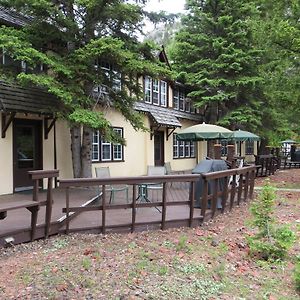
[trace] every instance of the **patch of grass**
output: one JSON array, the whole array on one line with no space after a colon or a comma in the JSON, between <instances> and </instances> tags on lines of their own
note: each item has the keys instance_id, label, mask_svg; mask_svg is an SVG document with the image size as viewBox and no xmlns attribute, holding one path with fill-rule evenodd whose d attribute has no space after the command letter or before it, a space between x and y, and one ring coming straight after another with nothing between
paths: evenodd
<instances>
[{"instance_id":1,"label":"patch of grass","mask_svg":"<svg viewBox=\"0 0 300 300\"><path fill-rule=\"evenodd\" d=\"M188 244L188 240L187 236L183 235L182 234L179 238L179 239L176 245L176 251L188 251L186 252L190 251L190 248Z\"/></svg>"},{"instance_id":2,"label":"patch of grass","mask_svg":"<svg viewBox=\"0 0 300 300\"><path fill-rule=\"evenodd\" d=\"M293 276L295 284L296 289L299 293L300 291L300 258L298 258L298 260L295 265L295 270L294 268Z\"/></svg>"},{"instance_id":3,"label":"patch of grass","mask_svg":"<svg viewBox=\"0 0 300 300\"><path fill-rule=\"evenodd\" d=\"M86 270L89 270L91 268L92 264L92 262L90 258L88 257L84 257L81 262L81 266Z\"/></svg>"},{"instance_id":4,"label":"patch of grass","mask_svg":"<svg viewBox=\"0 0 300 300\"><path fill-rule=\"evenodd\" d=\"M201 264L197 264L187 263L188 264L183 264L175 266L175 269L184 274L191 274L202 273L206 273L207 271L205 265Z\"/></svg>"},{"instance_id":5,"label":"patch of grass","mask_svg":"<svg viewBox=\"0 0 300 300\"><path fill-rule=\"evenodd\" d=\"M19 276L17 276L20 281L25 285L27 286L31 284L34 280L30 270L23 270L17 275Z\"/></svg>"},{"instance_id":6,"label":"patch of grass","mask_svg":"<svg viewBox=\"0 0 300 300\"><path fill-rule=\"evenodd\" d=\"M158 269L158 275L163 276L168 274L168 267L166 266L160 266Z\"/></svg>"}]
</instances>

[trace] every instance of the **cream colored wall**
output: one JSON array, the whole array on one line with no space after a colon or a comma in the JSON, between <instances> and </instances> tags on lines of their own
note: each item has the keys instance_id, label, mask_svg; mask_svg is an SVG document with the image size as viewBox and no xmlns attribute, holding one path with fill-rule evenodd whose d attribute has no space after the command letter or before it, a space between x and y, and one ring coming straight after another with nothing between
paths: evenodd
<instances>
[{"instance_id":1,"label":"cream colored wall","mask_svg":"<svg viewBox=\"0 0 300 300\"><path fill-rule=\"evenodd\" d=\"M150 132L135 131L129 122L118 112L112 109L105 112L105 116L111 123L113 127L122 127L124 131L124 137L126 141L126 146L124 146L124 161L118 162L109 162L92 163L93 173L95 177L95 167L104 167L109 166L110 170L111 176L137 176L146 174L147 164L151 164L151 158L153 163L153 141L154 140L150 141ZM146 127L149 128L149 123L147 115L143 116Z\"/></svg>"},{"instance_id":2,"label":"cream colored wall","mask_svg":"<svg viewBox=\"0 0 300 300\"><path fill-rule=\"evenodd\" d=\"M55 125L56 127L56 140L57 162L57 169L59 169L59 178L63 179L64 178L72 178L73 176L72 166L71 143L70 131L68 126L66 122L64 121L58 120ZM53 137L51 137L52 142L53 141ZM53 128L52 131L51 129L53 136Z\"/></svg>"},{"instance_id":3,"label":"cream colored wall","mask_svg":"<svg viewBox=\"0 0 300 300\"><path fill-rule=\"evenodd\" d=\"M6 133L6 137L4 138L0 137L0 164L1 168L0 177L0 195L3 194L8 194L13 192L13 160L12 139L12 123L7 130ZM1 115L1 122L2 120L2 113Z\"/></svg>"},{"instance_id":4,"label":"cream colored wall","mask_svg":"<svg viewBox=\"0 0 300 300\"><path fill-rule=\"evenodd\" d=\"M169 161L171 165L172 170L190 170L194 168L196 164L196 158L173 158L173 135L171 135L169 139L169 141L166 141L165 148L165 161L167 162ZM183 129L196 124L194 122L187 120L180 119L182 126L181 128L177 128L174 132L175 133L179 132L182 128Z\"/></svg>"}]
</instances>

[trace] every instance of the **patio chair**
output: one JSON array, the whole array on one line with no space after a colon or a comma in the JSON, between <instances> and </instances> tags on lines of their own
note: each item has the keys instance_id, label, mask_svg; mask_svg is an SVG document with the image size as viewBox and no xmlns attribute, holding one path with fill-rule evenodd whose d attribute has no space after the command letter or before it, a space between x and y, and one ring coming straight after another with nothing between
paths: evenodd
<instances>
[{"instance_id":1,"label":"patio chair","mask_svg":"<svg viewBox=\"0 0 300 300\"><path fill-rule=\"evenodd\" d=\"M238 187L239 185L240 179L240 175L236 175L235 180L235 186ZM239 164L238 162L238 167L236 168L242 168L244 164L244 159L240 159ZM231 176L230 177L228 183L228 185L231 185L233 182L233 178L235 177Z\"/></svg>"},{"instance_id":2,"label":"patio chair","mask_svg":"<svg viewBox=\"0 0 300 300\"><path fill-rule=\"evenodd\" d=\"M171 165L171 163L169 162L167 162L164 164L165 168L166 175L184 174L184 171L176 171L172 170ZM170 185L171 187L173 184L173 182L171 182Z\"/></svg>"},{"instance_id":3,"label":"patio chair","mask_svg":"<svg viewBox=\"0 0 300 300\"><path fill-rule=\"evenodd\" d=\"M107 189L106 190L110 192L110 199L109 203L111 203L114 201L116 192L125 191L126 198L127 204L128 202L128 185L116 186L109 185ZM110 173L109 167L96 167L95 169L96 177L99 178L111 178ZM99 193L100 195L100 190Z\"/></svg>"}]
</instances>

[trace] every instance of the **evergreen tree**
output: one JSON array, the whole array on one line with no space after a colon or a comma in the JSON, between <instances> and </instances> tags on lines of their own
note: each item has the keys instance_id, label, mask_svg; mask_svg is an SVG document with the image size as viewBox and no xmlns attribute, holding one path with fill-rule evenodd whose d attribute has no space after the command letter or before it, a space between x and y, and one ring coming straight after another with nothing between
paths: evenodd
<instances>
[{"instance_id":1,"label":"evergreen tree","mask_svg":"<svg viewBox=\"0 0 300 300\"><path fill-rule=\"evenodd\" d=\"M19 29L4 26L0 27L0 44L10 56L17 60L26 62L28 72L10 75L22 84L33 84L44 88L59 98L65 107L59 115L69 122L71 130L73 171L75 177L91 177L91 142L93 130L98 129L106 140L121 140L114 133L109 122L102 111L108 106L112 106L123 114L136 130L143 128L143 122L133 108L133 104L140 96L140 87L137 81L138 76L145 73L154 76L168 72L158 62L148 44L140 44L137 39L137 34L142 28L144 11L141 6L136 3L146 1L106 0L70 0L66 1L52 0L1 0L0 5L11 8L28 17L27 25ZM47 67L48 72L39 74L29 71L41 64ZM103 63L110 66L110 72L101 68ZM7 71L2 71L2 76L9 80ZM116 82L120 82L120 73L122 86L116 89ZM101 88L95 94L95 85Z\"/></svg>"},{"instance_id":2,"label":"evergreen tree","mask_svg":"<svg viewBox=\"0 0 300 300\"><path fill-rule=\"evenodd\" d=\"M256 0L256 6L259 13L252 21L255 42L257 47L261 48L264 52L259 71L264 80L265 105L262 109L263 117L263 133L270 143L276 145L281 140L288 138L298 139L300 134L300 126L299 122L300 112L300 28L299 20L300 16L300 4L298 0L284 1Z\"/></svg>"},{"instance_id":3,"label":"evergreen tree","mask_svg":"<svg viewBox=\"0 0 300 300\"><path fill-rule=\"evenodd\" d=\"M261 79L258 75L257 68L260 52L253 47L249 19L252 14L252 7L250 1L234 0L187 0L186 5L188 13L182 20L182 27L175 39L175 44L172 50L171 57L181 80L186 82L190 86L191 92L187 95L192 98L198 107L202 109L207 122L228 125L233 129L239 127L244 127L251 130L255 129L261 122L260 110L262 95L260 88Z\"/></svg>"}]
</instances>

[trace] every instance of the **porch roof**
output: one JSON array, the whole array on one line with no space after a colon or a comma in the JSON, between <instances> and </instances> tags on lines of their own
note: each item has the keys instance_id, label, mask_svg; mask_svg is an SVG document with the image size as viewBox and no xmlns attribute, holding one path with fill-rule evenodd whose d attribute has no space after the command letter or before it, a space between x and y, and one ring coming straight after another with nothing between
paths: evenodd
<instances>
[{"instance_id":1,"label":"porch roof","mask_svg":"<svg viewBox=\"0 0 300 300\"><path fill-rule=\"evenodd\" d=\"M59 101L57 98L43 90L36 88L26 88L0 81L0 111L7 112L22 112L29 113L48 114L52 114L56 111L58 111L60 106Z\"/></svg>"},{"instance_id":2,"label":"porch roof","mask_svg":"<svg viewBox=\"0 0 300 300\"><path fill-rule=\"evenodd\" d=\"M12 26L18 27L22 27L25 26L32 19L19 13L11 9L0 6L0 23Z\"/></svg>"},{"instance_id":3,"label":"porch roof","mask_svg":"<svg viewBox=\"0 0 300 300\"><path fill-rule=\"evenodd\" d=\"M135 105L135 110L142 112L148 113L155 123L156 123L162 126L171 127L181 127L182 125L178 119L186 119L198 122L202 120L201 116L184 112L169 108L166 108L142 102L136 102Z\"/></svg>"}]
</instances>

